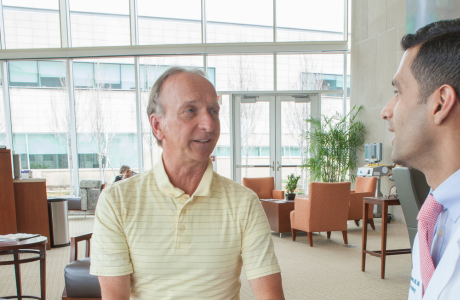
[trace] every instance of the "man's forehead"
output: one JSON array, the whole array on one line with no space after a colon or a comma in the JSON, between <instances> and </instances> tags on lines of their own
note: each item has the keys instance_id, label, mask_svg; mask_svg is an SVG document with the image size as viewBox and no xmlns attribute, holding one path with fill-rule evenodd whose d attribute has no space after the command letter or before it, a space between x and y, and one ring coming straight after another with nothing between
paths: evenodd
<instances>
[{"instance_id":1,"label":"man's forehead","mask_svg":"<svg viewBox=\"0 0 460 300\"><path fill-rule=\"evenodd\" d=\"M407 81L412 79L413 78L415 79L413 75L411 67L414 60L418 51L418 47L414 47L407 50L406 50L402 58L398 69L392 81L392 85L396 87L400 87L404 85Z\"/></svg>"}]
</instances>

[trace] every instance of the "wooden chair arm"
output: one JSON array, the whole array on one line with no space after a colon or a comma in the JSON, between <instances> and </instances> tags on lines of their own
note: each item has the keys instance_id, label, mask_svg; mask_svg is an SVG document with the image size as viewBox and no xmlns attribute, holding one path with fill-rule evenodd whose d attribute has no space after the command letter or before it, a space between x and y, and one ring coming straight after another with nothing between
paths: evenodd
<instances>
[{"instance_id":1,"label":"wooden chair arm","mask_svg":"<svg viewBox=\"0 0 460 300\"><path fill-rule=\"evenodd\" d=\"M86 241L85 257L89 257L90 255L90 240L92 236L92 233L86 233L88 234L78 235L80 236L71 237L71 246L70 244L71 249L70 258L70 262L72 262L78 259L78 242L82 241Z\"/></svg>"}]
</instances>

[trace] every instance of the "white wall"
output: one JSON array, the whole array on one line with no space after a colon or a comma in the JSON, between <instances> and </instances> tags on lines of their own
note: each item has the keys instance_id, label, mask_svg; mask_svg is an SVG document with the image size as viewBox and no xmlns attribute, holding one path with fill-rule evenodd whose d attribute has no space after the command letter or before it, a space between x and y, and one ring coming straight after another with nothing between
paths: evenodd
<instances>
[{"instance_id":1,"label":"white wall","mask_svg":"<svg viewBox=\"0 0 460 300\"><path fill-rule=\"evenodd\" d=\"M403 53L399 45L401 38L405 33L406 11L406 0L353 0L352 5L351 88L351 105L363 105L364 109L360 117L365 123L367 132L365 143L383 142L383 163L392 165L391 156L392 147L391 142L393 134L388 131L387 126L380 116L381 110L393 95L393 88L391 84L392 77L396 72ZM392 207L389 212L393 214L394 221L405 222L402 210L398 207ZM381 192L388 195L388 180L383 178ZM361 155L357 165L361 166L365 164L363 155Z\"/></svg>"}]
</instances>

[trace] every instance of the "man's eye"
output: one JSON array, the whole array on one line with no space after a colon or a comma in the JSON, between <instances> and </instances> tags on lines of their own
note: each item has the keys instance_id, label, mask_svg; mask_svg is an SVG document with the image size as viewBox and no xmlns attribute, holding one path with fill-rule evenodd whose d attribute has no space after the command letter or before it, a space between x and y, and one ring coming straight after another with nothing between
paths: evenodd
<instances>
[{"instance_id":1,"label":"man's eye","mask_svg":"<svg viewBox=\"0 0 460 300\"><path fill-rule=\"evenodd\" d=\"M187 109L186 112L191 113L195 111L191 108L189 109Z\"/></svg>"},{"instance_id":2,"label":"man's eye","mask_svg":"<svg viewBox=\"0 0 460 300\"><path fill-rule=\"evenodd\" d=\"M399 91L398 90L394 90L394 94L399 96Z\"/></svg>"},{"instance_id":3,"label":"man's eye","mask_svg":"<svg viewBox=\"0 0 460 300\"><path fill-rule=\"evenodd\" d=\"M212 110L211 112L214 114L219 114L219 111L217 110Z\"/></svg>"}]
</instances>

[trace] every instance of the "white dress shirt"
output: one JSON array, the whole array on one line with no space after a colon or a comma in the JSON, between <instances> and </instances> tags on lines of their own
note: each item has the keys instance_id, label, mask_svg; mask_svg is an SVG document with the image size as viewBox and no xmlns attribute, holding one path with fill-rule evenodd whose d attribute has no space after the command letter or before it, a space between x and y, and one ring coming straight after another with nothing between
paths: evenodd
<instances>
[{"instance_id":1,"label":"white dress shirt","mask_svg":"<svg viewBox=\"0 0 460 300\"><path fill-rule=\"evenodd\" d=\"M435 227L431 250L432 257L435 267L436 267L441 259L452 236L460 224L459 220L460 214L460 169L442 183L438 188L431 192L437 202L443 206L443 210L439 216Z\"/></svg>"}]
</instances>

